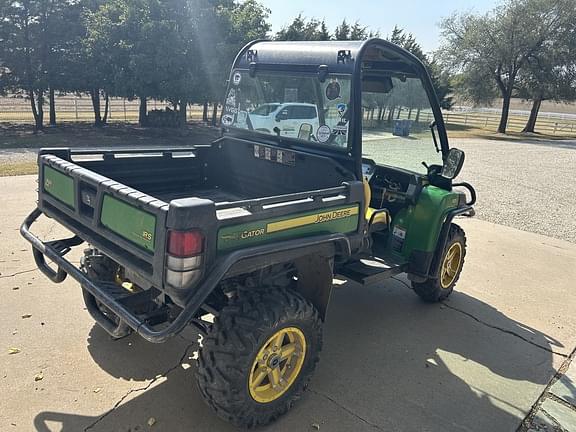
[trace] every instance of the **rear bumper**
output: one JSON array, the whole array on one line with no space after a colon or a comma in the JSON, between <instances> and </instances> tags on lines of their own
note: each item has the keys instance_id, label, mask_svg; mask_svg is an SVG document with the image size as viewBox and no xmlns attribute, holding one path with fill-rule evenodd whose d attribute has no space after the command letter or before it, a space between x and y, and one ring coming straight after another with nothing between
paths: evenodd
<instances>
[{"instance_id":1,"label":"rear bumper","mask_svg":"<svg viewBox=\"0 0 576 432\"><path fill-rule=\"evenodd\" d=\"M91 314L100 325L113 336L120 337L130 328L152 343L161 343L174 336L184 329L194 318L208 296L225 276L232 273L241 261L245 272L255 260L260 261L265 254L268 265L285 260L290 256L300 256L310 253L320 247L338 245L339 255L350 255L350 242L344 234L332 234L292 240L235 251L225 256L213 266L200 284L195 287L186 304L177 316L169 325L158 330L131 311L112 295L105 283L91 280L86 274L63 256L71 249L84 241L76 236L69 239L47 242L43 242L30 231L30 227L43 212L37 208L25 219L20 229L21 235L32 244L34 257L39 269L53 282L60 283L69 275L79 282L83 289L100 302L122 321L116 326L103 314L87 302L87 306ZM57 267L56 272L46 264L45 258L51 260Z\"/></svg>"},{"instance_id":2,"label":"rear bumper","mask_svg":"<svg viewBox=\"0 0 576 432\"><path fill-rule=\"evenodd\" d=\"M86 302L90 313L101 326L114 337L120 337L127 333L127 327L132 329L150 342L160 343L181 331L188 324L187 315L183 311L171 325L161 330L155 330L135 315L110 294L105 285L92 281L77 267L64 257L71 247L84 242L77 236L55 242L43 242L30 231L31 226L43 212L36 208L25 220L21 226L20 231L21 235L32 244L34 259L39 269L52 281L56 283L63 282L68 274L79 282L83 289L104 305L123 321L118 325L112 325L111 321L103 314L98 312L96 308L92 308L90 302ZM49 259L58 267L54 270L45 263L45 258ZM63 249L58 245L68 246ZM189 312L191 318L194 311Z\"/></svg>"}]
</instances>

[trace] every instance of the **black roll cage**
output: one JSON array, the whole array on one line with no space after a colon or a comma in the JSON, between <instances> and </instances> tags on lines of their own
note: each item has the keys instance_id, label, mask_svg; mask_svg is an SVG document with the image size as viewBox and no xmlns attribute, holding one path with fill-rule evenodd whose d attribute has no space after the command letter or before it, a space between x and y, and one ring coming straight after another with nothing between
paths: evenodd
<instances>
[{"instance_id":1,"label":"black roll cage","mask_svg":"<svg viewBox=\"0 0 576 432\"><path fill-rule=\"evenodd\" d=\"M350 121L347 148L332 147L328 145L302 141L294 138L280 137L233 128L222 127L222 134L246 138L248 134L250 139L261 142L340 159L351 169L358 180L362 179L362 94L363 64L370 49L379 48L396 56L396 61L385 62L391 71L416 76L420 79L428 97L434 117L443 161L449 152L448 138L439 102L426 67L417 57L401 47L383 39L374 38L364 41L281 42L266 40L256 40L249 43L239 52L234 61L230 73L229 84L235 71L247 71L252 77L260 71L272 72L287 72L305 75L317 74L320 80L332 75L349 75L351 79Z\"/></svg>"}]
</instances>

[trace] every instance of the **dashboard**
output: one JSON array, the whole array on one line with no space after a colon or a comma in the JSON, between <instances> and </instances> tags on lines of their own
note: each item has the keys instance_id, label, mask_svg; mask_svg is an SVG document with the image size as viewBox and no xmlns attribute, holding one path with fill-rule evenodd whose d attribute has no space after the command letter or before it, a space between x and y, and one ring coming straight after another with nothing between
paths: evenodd
<instances>
[{"instance_id":1,"label":"dashboard","mask_svg":"<svg viewBox=\"0 0 576 432\"><path fill-rule=\"evenodd\" d=\"M415 203L422 188L424 176L413 172L389 166L376 164L373 160L367 159L363 159L362 169L364 177L368 180L372 193L372 197L370 206L375 208L392 207L397 206L402 207L406 205Z\"/></svg>"}]
</instances>

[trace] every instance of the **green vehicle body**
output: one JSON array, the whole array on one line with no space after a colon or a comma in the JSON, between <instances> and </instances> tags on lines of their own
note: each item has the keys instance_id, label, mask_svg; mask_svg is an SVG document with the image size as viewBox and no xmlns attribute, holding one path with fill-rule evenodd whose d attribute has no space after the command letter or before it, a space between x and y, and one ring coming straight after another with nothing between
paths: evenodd
<instances>
[{"instance_id":1,"label":"green vehicle body","mask_svg":"<svg viewBox=\"0 0 576 432\"><path fill-rule=\"evenodd\" d=\"M139 209L109 195L105 195L103 200L102 211L100 220L102 225L119 235L146 250L154 251L155 247L156 218L154 215Z\"/></svg>"},{"instance_id":2,"label":"green vehicle body","mask_svg":"<svg viewBox=\"0 0 576 432\"><path fill-rule=\"evenodd\" d=\"M413 251L421 251L433 253L436 248L442 225L449 211L458 208L460 201L460 197L458 193L444 190L434 186L426 186L422 191L415 206L410 206L400 211L394 218L392 222L392 230L398 227L406 231L406 237L401 249L395 248L392 239L389 245L391 251L397 255L399 255L406 259L409 259Z\"/></svg>"},{"instance_id":3,"label":"green vehicle body","mask_svg":"<svg viewBox=\"0 0 576 432\"><path fill-rule=\"evenodd\" d=\"M357 231L359 222L359 205L352 206L331 208L315 211L295 214L284 217L269 219L250 223L231 226L220 229L218 233L218 253L248 247L259 244L266 244L276 241L323 234L342 233L349 233Z\"/></svg>"},{"instance_id":4,"label":"green vehicle body","mask_svg":"<svg viewBox=\"0 0 576 432\"><path fill-rule=\"evenodd\" d=\"M63 203L72 208L75 208L75 202L74 195L75 197L74 180L70 177L50 167L45 167L43 187L45 192L51 195Z\"/></svg>"},{"instance_id":5,"label":"green vehicle body","mask_svg":"<svg viewBox=\"0 0 576 432\"><path fill-rule=\"evenodd\" d=\"M279 369L282 361L276 349L290 339L291 352L301 354L307 346L306 374L311 374L321 342L321 324L326 318L335 275L362 284L377 283L404 272L416 293L425 301L442 301L451 293L463 266L466 243L463 231L452 222L456 216L472 216L476 196L472 185L452 182L462 168L464 152L450 148L440 107L425 67L416 57L385 40L373 39L368 41L296 42L255 41L242 49L234 61L223 108L221 136L210 143L185 147L105 149L48 148L38 154L39 177L38 206L23 222L20 233L32 244L35 263L48 278L58 284L69 275L79 282L87 311L114 339L135 332L152 343L162 343L192 325L206 338L199 355L199 386L217 413L225 405L235 408L241 393L248 408L224 417L243 427L263 424L283 413L305 386L306 376L299 379L300 367L281 367L293 384L293 393L276 390L273 398L266 389L260 400L244 391L257 368ZM387 100L391 92L404 89L411 95L404 114L408 116L395 132L377 130L379 124L391 125L395 108L389 108L387 123L381 112L374 123L374 101ZM43 242L29 228L43 214L72 231L73 237ZM411 146L426 136L437 162L428 165L419 151L410 153ZM390 149L396 143L397 154L412 154L421 171L394 163ZM219 324L241 323L251 336L231 342L234 329L219 330ZM80 266L66 258L68 251L87 242ZM245 356L252 369L237 372L236 356ZM227 393L221 390L237 379L243 391ZM222 354L223 344L231 350L220 363L210 360ZM406 123L417 111L412 138ZM268 341L262 346L251 343L260 336ZM433 120L429 126L419 119L427 115ZM422 100L429 101L430 110L422 110ZM410 83L421 85L418 98L414 89ZM254 409L254 402L263 403L264 410ZM210 321L203 318L209 313L218 319ZM261 326L275 327L269 335ZM254 317L267 315L260 323ZM291 327L277 329L288 321ZM403 113L399 104L396 119Z\"/></svg>"},{"instance_id":6,"label":"green vehicle body","mask_svg":"<svg viewBox=\"0 0 576 432\"><path fill-rule=\"evenodd\" d=\"M370 77L381 62L376 62L364 72L360 70L364 63L350 61L356 56L373 56L369 51L374 47L404 58L397 68L419 78L427 93L434 119L434 144L445 165L451 160L444 123L429 77L419 61L385 41L375 40L361 44L354 42L314 45L319 62L329 61L334 46L339 49L337 63L317 66L297 57L303 54L300 48L279 44L278 49L286 58L276 65L276 42L256 43L261 59L254 63L255 50L247 46L240 52L233 65L223 116L223 136L209 146L193 147L193 158L180 158L189 148L101 150L44 149L39 153L39 210L71 229L79 239L95 245L98 251L131 274L139 273L143 284L163 291L181 308L195 308L188 303L205 279L233 256L248 257L266 251L270 259L260 259L264 264L293 259L293 252L284 253L282 248L302 242L302 253L310 253L308 244L318 242L320 250L326 247L322 239L332 246L326 257L332 271L362 282L375 281L348 269L348 262L357 265L358 260L375 258L391 264L393 271L379 273L380 280L405 271L412 280L419 281L437 277L438 256L448 235L448 229L454 216L474 212L463 191L454 189L451 178L441 176L445 166L431 165L427 175L376 163L364 158L362 147L362 119L358 113L361 101L362 76ZM343 102L338 105L340 122L329 137L325 133L312 141L313 125L302 124L300 130L307 142L284 138L271 132L255 133L244 126L232 127L239 118L228 105L233 100L238 101L240 85L249 85L260 74L252 69L257 62L264 78L272 83L275 73L291 74L281 82L300 80L317 96L326 93L325 107L318 110L320 121L329 124L330 110L336 106L331 98L336 95ZM176 287L167 281L170 233L195 230L201 233L203 245L202 277L185 287ZM381 209L377 202L386 200L385 191L369 202L365 189L374 187L363 173L366 166L375 173L379 170L400 176L408 187L394 193L401 198L388 199L392 210ZM394 85L401 87L406 78L393 71L373 91L390 92ZM386 226L375 224L367 215L374 211L386 213ZM240 271L232 261L219 279ZM77 156L97 156L95 160L75 160ZM335 147L319 145L326 137ZM215 279L205 296L220 282ZM287 97L295 97L294 89L288 89ZM310 104L291 104L297 107L309 108ZM190 192L176 190L180 183ZM456 152L456 161L463 158L463 152ZM165 340L164 335L146 338ZM220 215L231 210L232 216ZM324 311L327 305L316 305Z\"/></svg>"}]
</instances>

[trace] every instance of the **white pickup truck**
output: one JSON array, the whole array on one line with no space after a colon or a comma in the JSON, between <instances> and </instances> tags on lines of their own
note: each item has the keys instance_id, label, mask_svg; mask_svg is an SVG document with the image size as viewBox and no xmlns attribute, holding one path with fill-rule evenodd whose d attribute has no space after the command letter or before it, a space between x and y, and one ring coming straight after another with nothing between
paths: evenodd
<instances>
[{"instance_id":1,"label":"white pickup truck","mask_svg":"<svg viewBox=\"0 0 576 432\"><path fill-rule=\"evenodd\" d=\"M315 104L301 103L268 103L261 105L249 114L251 123L254 130L270 134L274 133L276 127L280 132L280 136L293 138L297 138L301 125L306 123L312 125L312 130L315 131L320 127L319 123L317 107Z\"/></svg>"}]
</instances>

